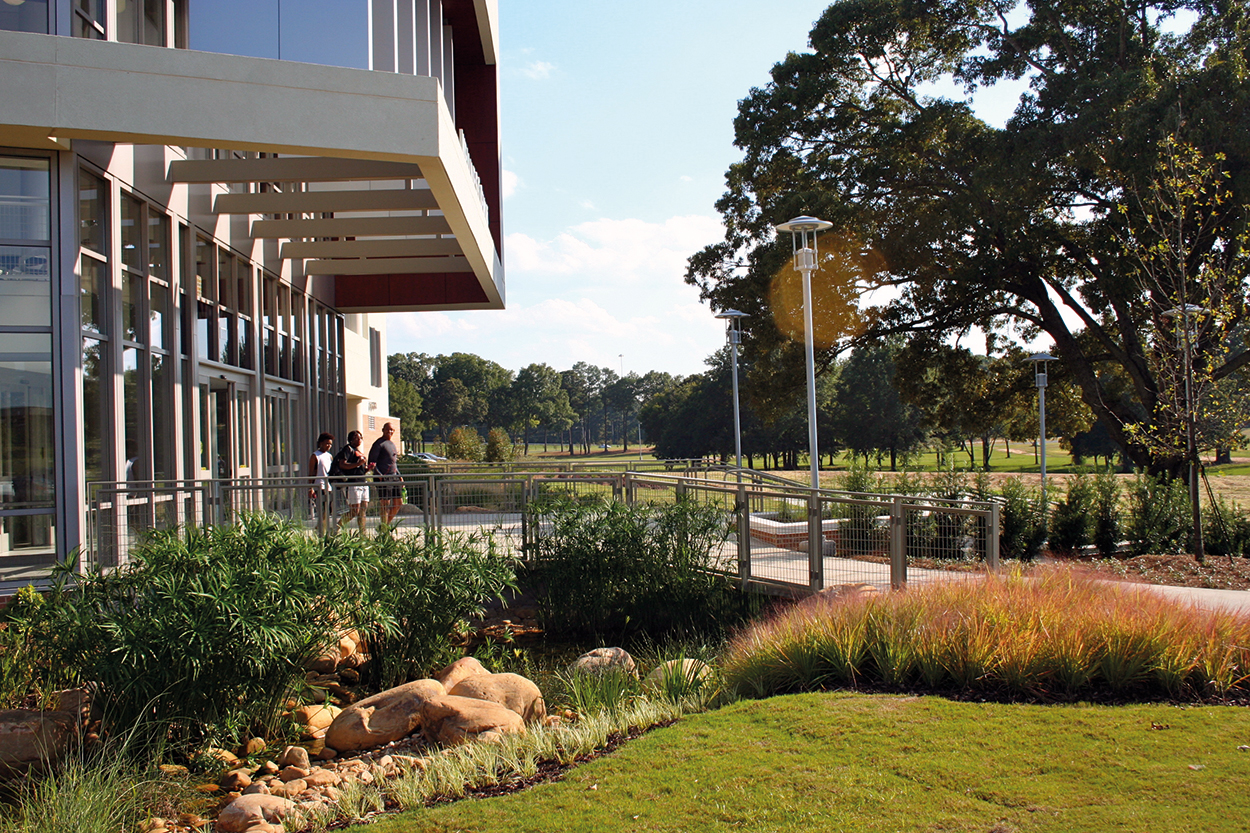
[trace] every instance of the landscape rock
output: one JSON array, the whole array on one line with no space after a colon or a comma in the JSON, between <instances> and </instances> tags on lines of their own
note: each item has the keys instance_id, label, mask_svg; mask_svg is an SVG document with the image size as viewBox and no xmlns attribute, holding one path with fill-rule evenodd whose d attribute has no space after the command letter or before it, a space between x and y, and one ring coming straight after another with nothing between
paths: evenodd
<instances>
[{"instance_id":1,"label":"landscape rock","mask_svg":"<svg viewBox=\"0 0 1250 833\"><path fill-rule=\"evenodd\" d=\"M311 769L310 757L307 749L300 746L292 746L286 747L276 761L277 768L281 768L294 766L305 771Z\"/></svg>"},{"instance_id":2,"label":"landscape rock","mask_svg":"<svg viewBox=\"0 0 1250 833\"><path fill-rule=\"evenodd\" d=\"M449 746L454 746L473 740L486 733L525 733L525 721L518 712L494 702L455 695L445 695L428 699L422 706L422 731L427 740Z\"/></svg>"},{"instance_id":3,"label":"landscape rock","mask_svg":"<svg viewBox=\"0 0 1250 833\"><path fill-rule=\"evenodd\" d=\"M637 667L634 659L627 651L619 647L603 647L594 649L582 655L571 666L572 672L602 673L613 671L619 671L634 677L638 677Z\"/></svg>"},{"instance_id":4,"label":"landscape rock","mask_svg":"<svg viewBox=\"0 0 1250 833\"><path fill-rule=\"evenodd\" d=\"M65 753L76 734L79 724L79 718L70 712L14 709L0 711L0 775L20 775L32 770L42 769L43 765L55 763Z\"/></svg>"},{"instance_id":5,"label":"landscape rock","mask_svg":"<svg viewBox=\"0 0 1250 833\"><path fill-rule=\"evenodd\" d=\"M665 692L666 682L672 679L682 678L691 683L704 680L711 674L711 668L699 660L688 658L670 660L656 667L643 682L642 688L645 692L653 694Z\"/></svg>"},{"instance_id":6,"label":"landscape rock","mask_svg":"<svg viewBox=\"0 0 1250 833\"><path fill-rule=\"evenodd\" d=\"M340 753L376 747L406 737L421 727L423 704L431 698L445 694L445 687L437 680L427 679L411 682L364 699L344 709L334 720L326 732L325 744Z\"/></svg>"},{"instance_id":7,"label":"landscape rock","mask_svg":"<svg viewBox=\"0 0 1250 833\"><path fill-rule=\"evenodd\" d=\"M262 823L281 825L286 818L295 818L298 808L293 802L274 795L251 794L241 796L223 809L217 818L216 829L224 833L245 833L255 826Z\"/></svg>"},{"instance_id":8,"label":"landscape rock","mask_svg":"<svg viewBox=\"0 0 1250 833\"><path fill-rule=\"evenodd\" d=\"M522 716L527 723L542 720L546 715L545 701L538 686L523 676L511 673L472 676L465 679L447 692L452 695L493 702L506 707Z\"/></svg>"},{"instance_id":9,"label":"landscape rock","mask_svg":"<svg viewBox=\"0 0 1250 833\"><path fill-rule=\"evenodd\" d=\"M434 675L434 679L438 680L448 692L463 680L472 676L489 675L489 671L474 657L462 657L444 668Z\"/></svg>"},{"instance_id":10,"label":"landscape rock","mask_svg":"<svg viewBox=\"0 0 1250 833\"><path fill-rule=\"evenodd\" d=\"M214 759L223 766L228 767L232 767L239 763L240 759L233 753L224 749L214 747L210 747L203 750L202 755L206 758Z\"/></svg>"},{"instance_id":11,"label":"landscape rock","mask_svg":"<svg viewBox=\"0 0 1250 833\"><path fill-rule=\"evenodd\" d=\"M224 789L230 791L246 789L252 782L250 775L246 770L240 769L236 769L226 773L218 783Z\"/></svg>"},{"instance_id":12,"label":"landscape rock","mask_svg":"<svg viewBox=\"0 0 1250 833\"><path fill-rule=\"evenodd\" d=\"M310 704L296 708L290 712L290 718L303 727L305 734L311 734L319 730L326 730L342 710L338 706L317 704Z\"/></svg>"}]
</instances>

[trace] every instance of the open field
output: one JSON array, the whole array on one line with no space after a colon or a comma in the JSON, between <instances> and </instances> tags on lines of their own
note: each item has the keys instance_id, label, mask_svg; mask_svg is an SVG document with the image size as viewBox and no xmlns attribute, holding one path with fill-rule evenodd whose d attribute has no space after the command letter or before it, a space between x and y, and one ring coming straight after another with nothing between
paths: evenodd
<instances>
[{"instance_id":1,"label":"open field","mask_svg":"<svg viewBox=\"0 0 1250 833\"><path fill-rule=\"evenodd\" d=\"M735 829L762 831L976 831L980 833L1244 830L1250 807L1250 710L1238 707L1153 704L1118 706L967 703L929 697L822 693L743 702L657 730L609 755L569 771L562 781L491 800L472 799L398 815L370 826L379 833L430 831L705 831Z\"/></svg>"}]
</instances>

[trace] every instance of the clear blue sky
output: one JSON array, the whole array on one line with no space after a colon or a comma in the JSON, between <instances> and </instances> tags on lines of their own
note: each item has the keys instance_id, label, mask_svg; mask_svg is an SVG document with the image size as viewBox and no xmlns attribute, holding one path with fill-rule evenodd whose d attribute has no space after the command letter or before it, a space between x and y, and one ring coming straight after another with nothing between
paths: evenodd
<instances>
[{"instance_id":1,"label":"clear blue sky","mask_svg":"<svg viewBox=\"0 0 1250 833\"><path fill-rule=\"evenodd\" d=\"M681 375L704 371L704 359L725 343L722 326L683 279L686 258L723 235L714 203L724 191L724 172L740 155L731 143L736 104L753 87L767 83L769 69L789 52L807 49L807 33L827 4L826 0L761 3L756 0L606 1L500 0L502 133L506 189L504 215L507 310L499 311L405 313L389 316L389 352L473 352L513 370L541 361L563 371L579 360L625 372L659 370Z\"/></svg>"}]
</instances>

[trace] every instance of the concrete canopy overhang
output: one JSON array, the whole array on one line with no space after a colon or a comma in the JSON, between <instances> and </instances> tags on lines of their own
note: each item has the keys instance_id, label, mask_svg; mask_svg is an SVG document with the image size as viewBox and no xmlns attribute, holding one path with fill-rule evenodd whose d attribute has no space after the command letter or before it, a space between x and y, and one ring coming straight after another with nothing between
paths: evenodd
<instances>
[{"instance_id":1,"label":"concrete canopy overhang","mask_svg":"<svg viewBox=\"0 0 1250 833\"><path fill-rule=\"evenodd\" d=\"M347 312L503 308L503 270L479 178L443 97L440 81L434 78L72 38L0 31L0 76L6 80L5 103L0 109L0 145L62 150L75 139L262 152L280 157L176 161L169 168L170 181L229 183L302 183L295 191L219 195L213 210L234 214L314 215L310 220L256 220L254 235L287 239L282 251L298 274L341 275L352 291L336 286L337 307ZM361 183L321 191L319 183Z\"/></svg>"}]
</instances>

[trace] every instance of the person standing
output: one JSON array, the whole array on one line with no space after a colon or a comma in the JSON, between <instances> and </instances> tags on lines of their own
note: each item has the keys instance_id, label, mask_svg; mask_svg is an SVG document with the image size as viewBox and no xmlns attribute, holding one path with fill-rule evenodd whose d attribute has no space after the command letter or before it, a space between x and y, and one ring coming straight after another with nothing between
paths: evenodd
<instances>
[{"instance_id":1,"label":"person standing","mask_svg":"<svg viewBox=\"0 0 1250 833\"><path fill-rule=\"evenodd\" d=\"M392 424L388 422L383 425L382 436L372 444L369 454L369 468L374 471L377 484L380 516L383 524L391 524L399 511L403 489L402 480L397 466L398 450L392 439L395 430Z\"/></svg>"},{"instance_id":2,"label":"person standing","mask_svg":"<svg viewBox=\"0 0 1250 833\"><path fill-rule=\"evenodd\" d=\"M360 448L364 438L360 431L351 431L348 436L348 444L341 449L335 459L339 470L345 478L348 512L344 514L340 520L340 524L356 517L361 534L365 532L369 487L365 479L368 469L368 462Z\"/></svg>"},{"instance_id":3,"label":"person standing","mask_svg":"<svg viewBox=\"0 0 1250 833\"><path fill-rule=\"evenodd\" d=\"M330 482L330 471L333 461L333 456L330 451L335 437L331 434L323 431L318 437L316 450L308 460L308 475L313 478L309 493L310 503L315 513L317 528L321 535L328 536L331 532L331 519L333 515L333 488Z\"/></svg>"}]
</instances>

